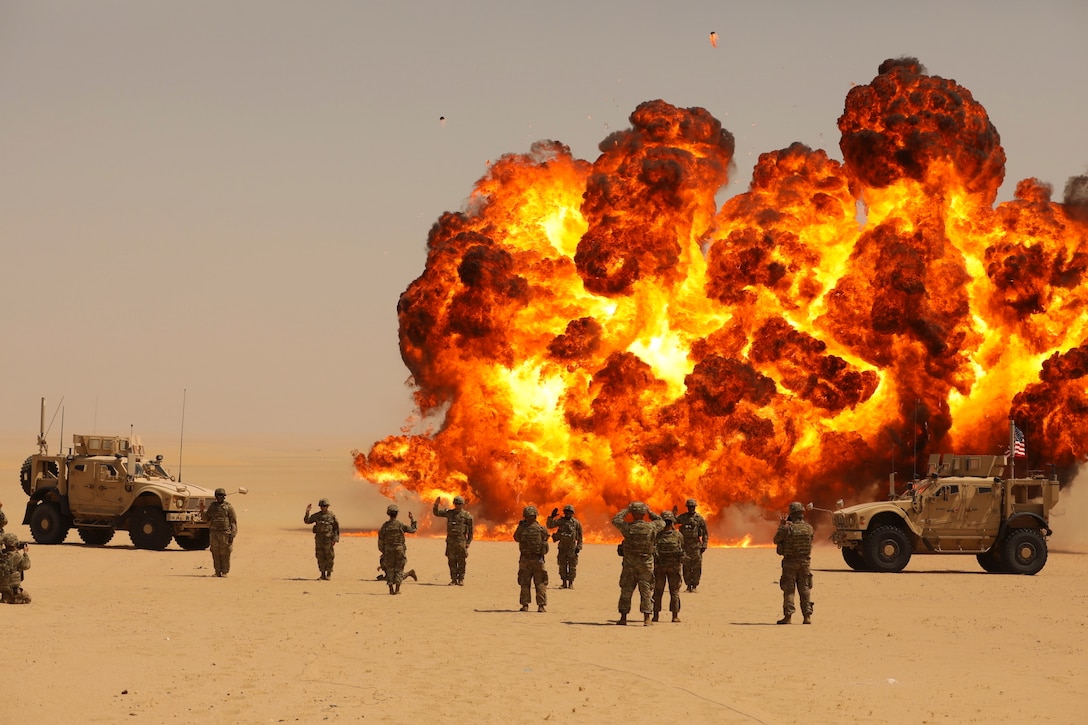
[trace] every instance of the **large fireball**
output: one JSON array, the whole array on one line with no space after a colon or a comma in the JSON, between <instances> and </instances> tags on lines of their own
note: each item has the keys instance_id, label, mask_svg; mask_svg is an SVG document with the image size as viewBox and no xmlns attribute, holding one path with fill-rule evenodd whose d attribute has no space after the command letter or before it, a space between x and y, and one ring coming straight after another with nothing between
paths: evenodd
<instances>
[{"instance_id":1,"label":"large fireball","mask_svg":"<svg viewBox=\"0 0 1088 725\"><path fill-rule=\"evenodd\" d=\"M704 108L678 109L661 100L643 103L630 115L631 128L605 138L596 162L577 160L561 142L537 142L528 154L504 156L479 180L464 212L444 214L430 230L426 268L402 295L398 307L401 349L421 414L439 422L436 433L392 436L355 455L358 473L392 495L405 489L425 499L462 492L484 525L508 524L528 502L543 509L572 502L589 529L602 532L610 514L635 498L663 510L694 496L713 522L744 520L734 512L780 509L791 500L858 499L895 470L904 481L937 452L1004 453L1011 416L1027 435L1029 464L1055 463L1064 472L1086 457L1088 429L1088 227L1083 180L1071 182L1069 204L1051 202L1049 188L1032 179L1019 183L1015 201L993 206L1004 175L1004 151L983 107L956 82L929 75L916 59L887 60L871 84L850 90L840 122L843 164L800 144L760 156L749 191L716 208L715 195L728 180L735 140Z\"/></svg>"}]
</instances>

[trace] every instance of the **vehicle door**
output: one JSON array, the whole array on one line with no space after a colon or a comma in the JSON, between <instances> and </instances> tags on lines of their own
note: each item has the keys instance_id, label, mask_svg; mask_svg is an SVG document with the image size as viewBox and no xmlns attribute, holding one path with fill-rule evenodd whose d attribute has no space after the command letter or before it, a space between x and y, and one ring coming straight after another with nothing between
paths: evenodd
<instances>
[{"instance_id":1,"label":"vehicle door","mask_svg":"<svg viewBox=\"0 0 1088 725\"><path fill-rule=\"evenodd\" d=\"M958 527L962 512L962 493L961 486L957 483L942 483L936 487L932 494L927 495L922 502L922 509L919 521L921 525L923 537L942 535L951 529Z\"/></svg>"},{"instance_id":2,"label":"vehicle door","mask_svg":"<svg viewBox=\"0 0 1088 725\"><path fill-rule=\"evenodd\" d=\"M964 486L964 497L962 510L961 525L964 534L973 534L981 536L995 536L999 527L1000 515L1000 495L991 482L983 484L968 486Z\"/></svg>"}]
</instances>

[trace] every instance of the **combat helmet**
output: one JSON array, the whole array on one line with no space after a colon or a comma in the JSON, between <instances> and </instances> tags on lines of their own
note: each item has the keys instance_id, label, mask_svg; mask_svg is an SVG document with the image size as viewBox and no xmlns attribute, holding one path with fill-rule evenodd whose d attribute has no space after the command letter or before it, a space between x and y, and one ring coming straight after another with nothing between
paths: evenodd
<instances>
[{"instance_id":1,"label":"combat helmet","mask_svg":"<svg viewBox=\"0 0 1088 725\"><path fill-rule=\"evenodd\" d=\"M399 513L399 509L398 505L394 504L387 505L386 513L390 515Z\"/></svg>"},{"instance_id":2,"label":"combat helmet","mask_svg":"<svg viewBox=\"0 0 1088 725\"><path fill-rule=\"evenodd\" d=\"M670 510L666 510L661 513L662 519L668 522L675 522L676 518L674 513Z\"/></svg>"},{"instance_id":3,"label":"combat helmet","mask_svg":"<svg viewBox=\"0 0 1088 725\"><path fill-rule=\"evenodd\" d=\"M797 513L804 513L805 509L804 505L801 503L796 501L789 504L789 514L791 515Z\"/></svg>"},{"instance_id":4,"label":"combat helmet","mask_svg":"<svg viewBox=\"0 0 1088 725\"><path fill-rule=\"evenodd\" d=\"M574 507L570 504L565 504L562 511L567 512L574 513L575 511Z\"/></svg>"},{"instance_id":5,"label":"combat helmet","mask_svg":"<svg viewBox=\"0 0 1088 725\"><path fill-rule=\"evenodd\" d=\"M227 494L226 490L223 488L217 488L214 493L215 496L226 496Z\"/></svg>"},{"instance_id":6,"label":"combat helmet","mask_svg":"<svg viewBox=\"0 0 1088 725\"><path fill-rule=\"evenodd\" d=\"M455 495L452 501L454 505L460 504L464 505L465 501L464 497L460 495Z\"/></svg>"},{"instance_id":7,"label":"combat helmet","mask_svg":"<svg viewBox=\"0 0 1088 725\"><path fill-rule=\"evenodd\" d=\"M0 541L2 541L3 546L10 548L15 548L18 546L19 542L17 535L13 533L5 533L0 537Z\"/></svg>"},{"instance_id":8,"label":"combat helmet","mask_svg":"<svg viewBox=\"0 0 1088 725\"><path fill-rule=\"evenodd\" d=\"M325 507L330 506L329 500L325 498L321 498L318 503L319 507Z\"/></svg>"},{"instance_id":9,"label":"combat helmet","mask_svg":"<svg viewBox=\"0 0 1088 725\"><path fill-rule=\"evenodd\" d=\"M693 498L688 498L686 501L686 507L691 508L693 508L697 506L697 501Z\"/></svg>"},{"instance_id":10,"label":"combat helmet","mask_svg":"<svg viewBox=\"0 0 1088 725\"><path fill-rule=\"evenodd\" d=\"M533 505L529 505L523 508L523 517L528 518L535 518L538 514L537 508Z\"/></svg>"},{"instance_id":11,"label":"combat helmet","mask_svg":"<svg viewBox=\"0 0 1088 725\"><path fill-rule=\"evenodd\" d=\"M634 501L629 504L628 509L631 513L636 514L646 514L648 510L647 505L639 501Z\"/></svg>"}]
</instances>

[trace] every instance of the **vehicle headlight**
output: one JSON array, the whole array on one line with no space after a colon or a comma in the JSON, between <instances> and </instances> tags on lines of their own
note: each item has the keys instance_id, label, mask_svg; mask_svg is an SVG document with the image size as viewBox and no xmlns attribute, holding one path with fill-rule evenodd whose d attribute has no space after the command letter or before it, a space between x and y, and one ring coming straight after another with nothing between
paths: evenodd
<instances>
[{"instance_id":1,"label":"vehicle headlight","mask_svg":"<svg viewBox=\"0 0 1088 725\"><path fill-rule=\"evenodd\" d=\"M173 497L173 504L175 509L182 510L185 504L185 499L182 497Z\"/></svg>"}]
</instances>

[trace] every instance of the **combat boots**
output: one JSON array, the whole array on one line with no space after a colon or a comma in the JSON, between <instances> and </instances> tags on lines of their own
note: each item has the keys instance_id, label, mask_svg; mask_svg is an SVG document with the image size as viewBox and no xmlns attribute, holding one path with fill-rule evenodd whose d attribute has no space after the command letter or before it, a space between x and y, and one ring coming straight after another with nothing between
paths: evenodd
<instances>
[{"instance_id":1,"label":"combat boots","mask_svg":"<svg viewBox=\"0 0 1088 725\"><path fill-rule=\"evenodd\" d=\"M413 569L406 572L405 577L409 577L413 579L414 581L418 581L418 578L416 573L414 569Z\"/></svg>"},{"instance_id":2,"label":"combat boots","mask_svg":"<svg viewBox=\"0 0 1088 725\"><path fill-rule=\"evenodd\" d=\"M678 614L673 612L672 616L672 620L670 620L674 623L678 623L681 621Z\"/></svg>"},{"instance_id":3,"label":"combat boots","mask_svg":"<svg viewBox=\"0 0 1088 725\"><path fill-rule=\"evenodd\" d=\"M777 624L782 625L786 625L791 623L791 614L785 614L781 619L776 622Z\"/></svg>"},{"instance_id":4,"label":"combat boots","mask_svg":"<svg viewBox=\"0 0 1088 725\"><path fill-rule=\"evenodd\" d=\"M811 615L809 614L804 614L803 619L803 624L811 624Z\"/></svg>"},{"instance_id":5,"label":"combat boots","mask_svg":"<svg viewBox=\"0 0 1088 725\"><path fill-rule=\"evenodd\" d=\"M523 612L527 612L529 608L528 604L524 604L520 607L519 611Z\"/></svg>"},{"instance_id":6,"label":"combat boots","mask_svg":"<svg viewBox=\"0 0 1088 725\"><path fill-rule=\"evenodd\" d=\"M627 625L627 613L621 613L620 618L617 622L617 625L623 626Z\"/></svg>"},{"instance_id":7,"label":"combat boots","mask_svg":"<svg viewBox=\"0 0 1088 725\"><path fill-rule=\"evenodd\" d=\"M651 622L651 617L653 616L649 613L644 613L644 623L643 621L644 626L650 626Z\"/></svg>"},{"instance_id":8,"label":"combat boots","mask_svg":"<svg viewBox=\"0 0 1088 725\"><path fill-rule=\"evenodd\" d=\"M652 616L652 622L658 622L659 620L659 614L658 612L654 612Z\"/></svg>"},{"instance_id":9,"label":"combat boots","mask_svg":"<svg viewBox=\"0 0 1088 725\"><path fill-rule=\"evenodd\" d=\"M538 612L542 613L546 612L546 608L545 605L541 604L542 605L538 605Z\"/></svg>"}]
</instances>

